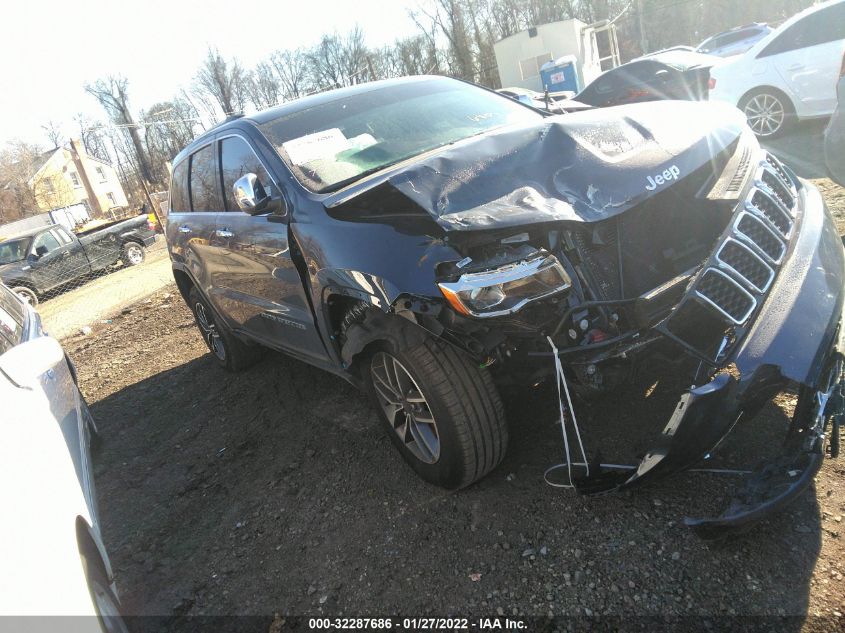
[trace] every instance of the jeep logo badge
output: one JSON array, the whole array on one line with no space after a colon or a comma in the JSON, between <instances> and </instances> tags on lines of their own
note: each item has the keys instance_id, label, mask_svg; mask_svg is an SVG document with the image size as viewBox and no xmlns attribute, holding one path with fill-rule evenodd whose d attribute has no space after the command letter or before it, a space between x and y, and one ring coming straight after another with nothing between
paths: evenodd
<instances>
[{"instance_id":1,"label":"jeep logo badge","mask_svg":"<svg viewBox=\"0 0 845 633\"><path fill-rule=\"evenodd\" d=\"M674 164L666 169L660 174L653 176L647 176L647 181L646 190L653 191L659 186L664 184L669 181L678 179L680 172L679 168Z\"/></svg>"}]
</instances>

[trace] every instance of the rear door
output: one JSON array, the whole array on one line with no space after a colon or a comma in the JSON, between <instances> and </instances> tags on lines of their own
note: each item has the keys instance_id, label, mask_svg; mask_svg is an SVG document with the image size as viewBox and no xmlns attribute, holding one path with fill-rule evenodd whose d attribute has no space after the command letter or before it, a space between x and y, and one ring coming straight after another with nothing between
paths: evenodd
<instances>
[{"instance_id":1,"label":"rear door","mask_svg":"<svg viewBox=\"0 0 845 633\"><path fill-rule=\"evenodd\" d=\"M220 245L215 239L216 217L223 209L222 196L216 162L215 144L212 139L174 167L171 190L171 207L167 224L168 241L174 261L184 264L189 270L203 292L217 309L221 308L215 289L221 274L225 274L226 268L221 256Z\"/></svg>"},{"instance_id":2,"label":"rear door","mask_svg":"<svg viewBox=\"0 0 845 633\"><path fill-rule=\"evenodd\" d=\"M90 272L91 268L88 257L79 240L74 237L63 226L57 226L50 230L60 243L61 257L63 264L63 276L62 283L78 278Z\"/></svg>"},{"instance_id":3,"label":"rear door","mask_svg":"<svg viewBox=\"0 0 845 633\"><path fill-rule=\"evenodd\" d=\"M35 236L31 245L30 264L30 273L39 289L43 291L51 289L72 279L73 267L69 265L70 254L67 249L62 247L58 239L51 230L46 230Z\"/></svg>"},{"instance_id":4,"label":"rear door","mask_svg":"<svg viewBox=\"0 0 845 633\"><path fill-rule=\"evenodd\" d=\"M237 206L232 192L236 180L247 173L253 173L271 198L282 200L282 193L247 134L228 134L219 139L220 163L226 213L218 215L216 235L226 253L227 274L221 280L220 298L227 316L240 328L253 338L273 347L323 361L327 354L317 330L313 314L298 271L291 256L288 234L288 214L248 215Z\"/></svg>"},{"instance_id":5,"label":"rear door","mask_svg":"<svg viewBox=\"0 0 845 633\"><path fill-rule=\"evenodd\" d=\"M840 61L845 47L845 2L841 2L810 14L792 25L776 38L758 55L758 59L764 59L772 63L783 80L797 98L796 108L800 116L824 115L832 113L836 104L836 85Z\"/></svg>"}]
</instances>

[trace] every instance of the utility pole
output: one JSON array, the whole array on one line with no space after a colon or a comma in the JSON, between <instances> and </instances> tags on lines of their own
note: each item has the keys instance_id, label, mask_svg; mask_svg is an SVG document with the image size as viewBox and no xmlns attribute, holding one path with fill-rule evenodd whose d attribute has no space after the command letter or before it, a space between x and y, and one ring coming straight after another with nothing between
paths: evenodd
<instances>
[{"instance_id":1,"label":"utility pole","mask_svg":"<svg viewBox=\"0 0 845 633\"><path fill-rule=\"evenodd\" d=\"M645 54L649 52L648 43L643 18L643 0L636 0L637 14L637 21L639 33L639 37L641 49L641 53Z\"/></svg>"}]
</instances>

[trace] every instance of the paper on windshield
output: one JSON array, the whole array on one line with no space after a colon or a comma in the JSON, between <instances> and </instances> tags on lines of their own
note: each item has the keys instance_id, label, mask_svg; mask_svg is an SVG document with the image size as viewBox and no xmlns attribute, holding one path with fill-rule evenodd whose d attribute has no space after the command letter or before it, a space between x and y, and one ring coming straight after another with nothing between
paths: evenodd
<instances>
[{"instance_id":1,"label":"paper on windshield","mask_svg":"<svg viewBox=\"0 0 845 633\"><path fill-rule=\"evenodd\" d=\"M306 135L283 143L283 148L294 165L303 165L315 160L334 157L338 153L349 148L350 143L339 128L331 129Z\"/></svg>"}]
</instances>

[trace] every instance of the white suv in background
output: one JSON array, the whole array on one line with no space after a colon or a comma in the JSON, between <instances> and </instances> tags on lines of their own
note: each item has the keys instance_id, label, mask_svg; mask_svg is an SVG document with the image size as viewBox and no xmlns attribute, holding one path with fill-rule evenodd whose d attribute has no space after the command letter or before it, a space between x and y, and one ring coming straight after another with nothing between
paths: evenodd
<instances>
[{"instance_id":1,"label":"white suv in background","mask_svg":"<svg viewBox=\"0 0 845 633\"><path fill-rule=\"evenodd\" d=\"M773 137L782 133L793 120L830 116L836 107L836 87L840 64L845 46L845 0L835 0L814 6L790 18L743 54L727 60L724 64L711 69L710 99L726 101L738 106L746 114L749 125L758 137Z\"/></svg>"}]
</instances>

